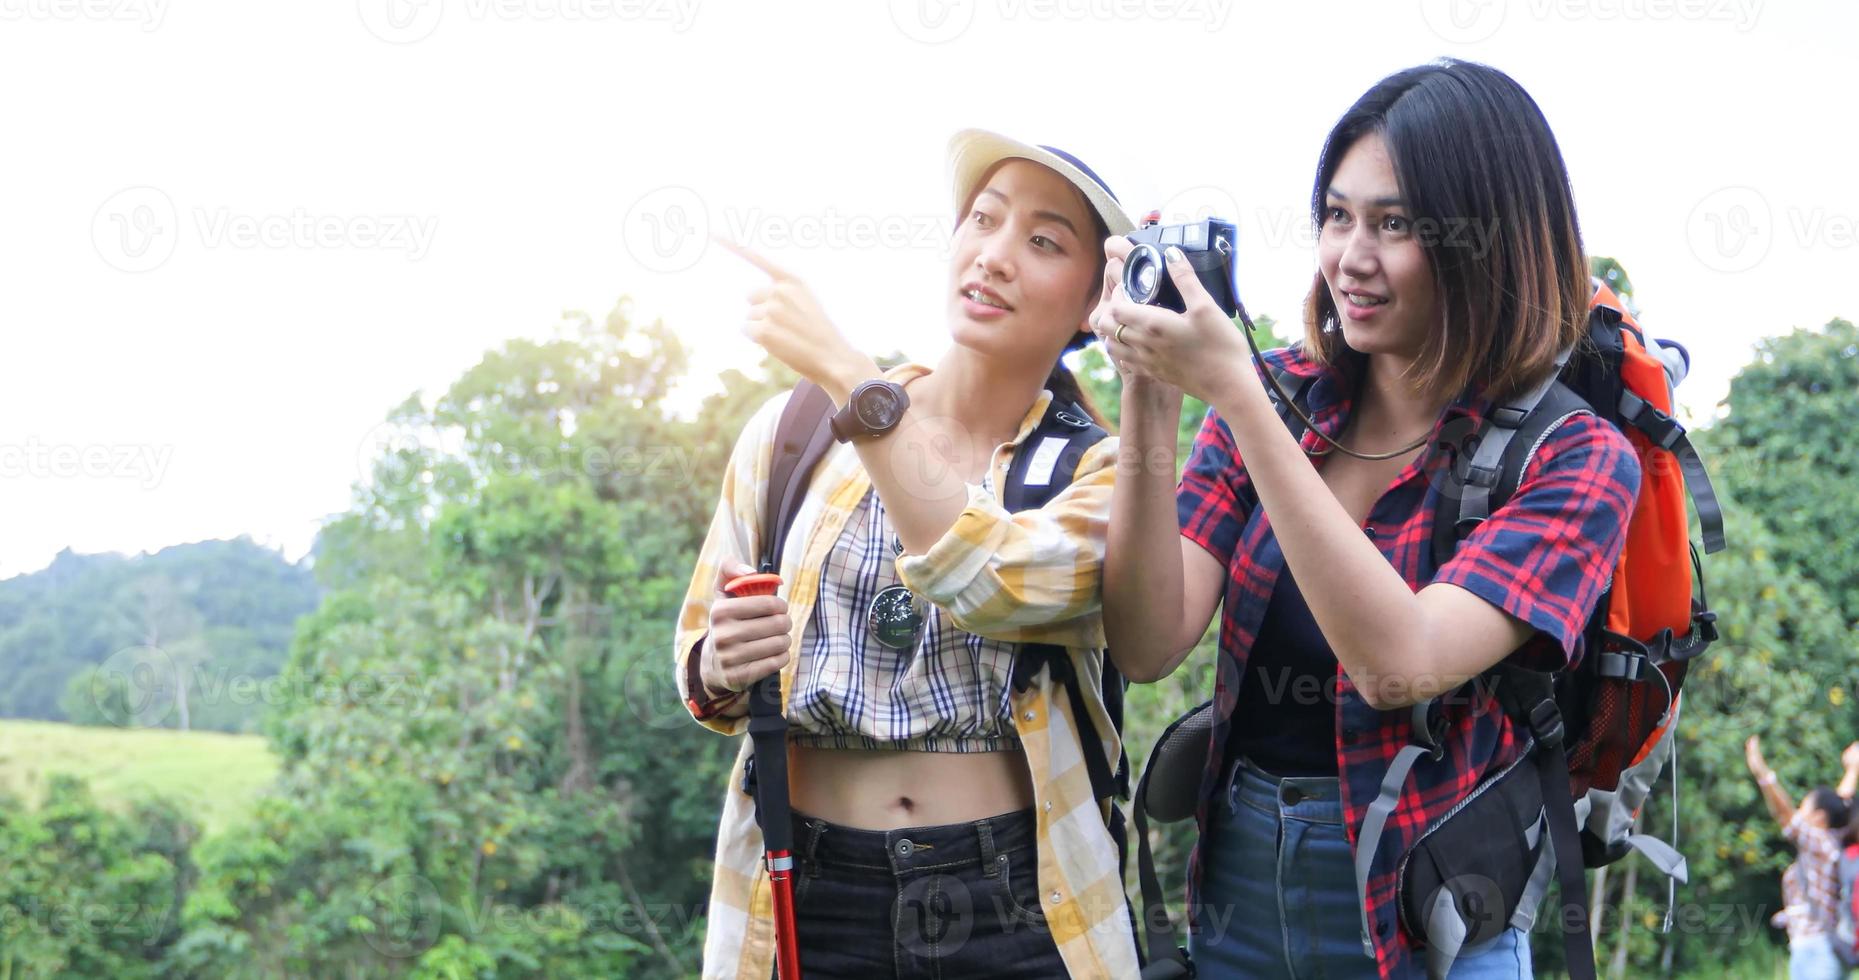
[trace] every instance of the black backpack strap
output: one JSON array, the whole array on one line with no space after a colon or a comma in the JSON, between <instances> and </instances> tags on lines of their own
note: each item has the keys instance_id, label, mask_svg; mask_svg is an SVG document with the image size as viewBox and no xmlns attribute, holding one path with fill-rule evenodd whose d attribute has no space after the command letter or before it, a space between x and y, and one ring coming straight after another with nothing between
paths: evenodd
<instances>
[{"instance_id":1,"label":"black backpack strap","mask_svg":"<svg viewBox=\"0 0 1859 980\"><path fill-rule=\"evenodd\" d=\"M1012 681L1015 691L1024 691L1031 685L1042 667L1049 671L1054 683L1065 688L1075 722L1084 741L1083 752L1094 798L1128 798L1127 765L1121 760L1114 774L1102 748L1072 665L1070 656L1064 647L1050 644L1027 643L1021 645L1012 670Z\"/></svg>"},{"instance_id":2,"label":"black backpack strap","mask_svg":"<svg viewBox=\"0 0 1859 980\"><path fill-rule=\"evenodd\" d=\"M1299 409L1308 412L1308 394L1316 376L1299 377L1283 367L1274 370L1273 375L1279 387L1284 390ZM1306 429L1303 421L1296 412L1291 411L1290 405L1279 398L1276 391L1268 386L1267 391L1281 420L1285 423L1294 440L1301 441Z\"/></svg>"},{"instance_id":3,"label":"black backpack strap","mask_svg":"<svg viewBox=\"0 0 1859 980\"><path fill-rule=\"evenodd\" d=\"M1306 427L1298 412L1291 409L1292 404L1308 415L1308 395L1316 377L1300 377L1283 368L1273 369L1273 377L1277 383L1291 398L1290 402L1285 402L1271 386L1266 386L1267 392L1281 421L1285 424L1293 439L1301 444ZM1259 507L1256 490L1248 479L1242 501L1249 515Z\"/></svg>"},{"instance_id":4,"label":"black backpack strap","mask_svg":"<svg viewBox=\"0 0 1859 980\"><path fill-rule=\"evenodd\" d=\"M829 422L834 408L830 397L819 386L804 381L795 388L782 410L773 441L770 478L762 512L759 570L777 572L789 529L803 501L812 472L834 444ZM755 798L757 819L768 852L792 851L791 818L787 772L787 722L781 709L779 673L767 676L751 686L749 702L751 754L745 763L742 790Z\"/></svg>"},{"instance_id":5,"label":"black backpack strap","mask_svg":"<svg viewBox=\"0 0 1859 980\"><path fill-rule=\"evenodd\" d=\"M1704 464L1689 439L1684 425L1629 390L1622 390L1617 408L1620 421L1639 430L1656 446L1673 452L1680 466L1687 490L1699 517L1705 553L1715 553L1726 548L1722 509Z\"/></svg>"},{"instance_id":6,"label":"black backpack strap","mask_svg":"<svg viewBox=\"0 0 1859 980\"><path fill-rule=\"evenodd\" d=\"M1107 436L1107 432L1096 424L1089 412L1076 403L1060 403L1054 399L1036 428L1019 446L1010 465L1002 495L1002 505L1009 513L1035 509L1043 506L1070 485L1086 451Z\"/></svg>"},{"instance_id":7,"label":"black backpack strap","mask_svg":"<svg viewBox=\"0 0 1859 980\"><path fill-rule=\"evenodd\" d=\"M1583 871L1583 848L1574 813L1574 800L1570 790L1565 726L1555 697L1553 675L1501 663L1492 669L1499 679L1494 692L1507 714L1533 734L1544 808L1554 854L1561 907L1554 919L1563 934L1566 970L1572 980L1595 980L1597 975L1589 928L1588 899Z\"/></svg>"},{"instance_id":8,"label":"black backpack strap","mask_svg":"<svg viewBox=\"0 0 1859 980\"><path fill-rule=\"evenodd\" d=\"M1177 944L1173 927L1169 917L1148 834L1148 796L1150 780L1163 753L1163 747L1185 725L1206 719L1212 702L1203 702L1200 706L1172 721L1157 738L1134 798L1134 826L1138 843L1138 879L1141 901L1141 949L1146 950L1147 962L1141 973L1142 980L1182 980L1196 975L1184 946ZM1207 738L1204 728L1200 738Z\"/></svg>"},{"instance_id":9,"label":"black backpack strap","mask_svg":"<svg viewBox=\"0 0 1859 980\"><path fill-rule=\"evenodd\" d=\"M775 432L769 484L762 513L763 525L759 565L762 571L776 571L788 531L802 503L813 470L834 444L830 423L834 408L831 398L821 387L803 380L793 391L784 407Z\"/></svg>"}]
</instances>

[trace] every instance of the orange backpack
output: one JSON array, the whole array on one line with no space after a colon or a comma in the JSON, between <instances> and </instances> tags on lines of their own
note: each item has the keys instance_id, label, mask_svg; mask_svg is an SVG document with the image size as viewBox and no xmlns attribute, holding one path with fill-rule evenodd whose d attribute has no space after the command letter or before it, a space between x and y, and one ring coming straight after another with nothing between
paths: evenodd
<instances>
[{"instance_id":1,"label":"orange backpack","mask_svg":"<svg viewBox=\"0 0 1859 980\"><path fill-rule=\"evenodd\" d=\"M1445 494L1433 539L1434 557L1442 566L1462 539L1515 492L1531 457L1557 426L1576 414L1593 414L1623 431L1642 465L1641 487L1611 583L1598 601L1584 633L1583 658L1567 670L1550 675L1501 664L1488 675L1496 699L1533 736L1540 765L1546 829L1556 847L1553 873L1561 881L1571 976L1593 976L1580 868L1604 866L1637 850L1676 883L1687 879L1686 862L1677 850L1678 796L1674 764L1672 837L1669 843L1638 831L1640 810L1674 750L1681 695L1690 662L1719 636L1707 601L1697 550L1689 538L1686 501L1692 499L1699 517L1706 554L1725 547L1721 510L1704 467L1680 423L1672 417L1673 388L1687 373L1689 355L1675 342L1647 339L1630 311L1605 284L1595 279L1586 338L1566 357L1557 378L1496 411L1452 465L1456 498ZM1546 860L1527 888L1521 908L1533 910L1547 890L1551 871ZM1566 765L1567 796L1555 792Z\"/></svg>"}]
</instances>

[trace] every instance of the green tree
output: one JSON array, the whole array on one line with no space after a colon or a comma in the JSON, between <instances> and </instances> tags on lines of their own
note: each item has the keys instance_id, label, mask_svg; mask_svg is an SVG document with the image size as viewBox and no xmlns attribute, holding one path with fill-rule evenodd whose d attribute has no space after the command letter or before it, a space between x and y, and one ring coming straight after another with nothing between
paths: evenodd
<instances>
[{"instance_id":1,"label":"green tree","mask_svg":"<svg viewBox=\"0 0 1859 980\"><path fill-rule=\"evenodd\" d=\"M413 396L394 409L372 476L317 543L317 577L332 591L297 632L286 674L307 679L315 692L280 704L268 728L286 765L277 796L252 828L203 849L201 884L187 906L188 933L175 957L188 970L217 975L568 975L687 976L697 965L718 797L735 745L692 724L676 699L667 639L715 500L723 463L745 418L793 376L731 374L693 419L678 418L666 401L685 366L683 347L661 324L634 325L622 305L602 321L575 315L551 342L514 341L488 354L434 401Z\"/></svg>"},{"instance_id":2,"label":"green tree","mask_svg":"<svg viewBox=\"0 0 1859 980\"><path fill-rule=\"evenodd\" d=\"M1638 315L1638 307L1634 300L1633 285L1624 268L1618 260L1605 256L1592 256L1589 261L1591 275L1605 282L1627 306L1629 312Z\"/></svg>"},{"instance_id":3,"label":"green tree","mask_svg":"<svg viewBox=\"0 0 1859 980\"><path fill-rule=\"evenodd\" d=\"M1711 428L1708 446L1719 462L1721 486L1775 530L1775 556L1782 565L1799 568L1834 599L1848 622L1859 621L1859 537L1839 530L1859 526L1859 445L1850 436L1851 420L1846 416L1859 392L1859 330L1851 321L1836 318L1819 331L1799 330L1760 342L1755 361L1736 376L1725 404L1729 415Z\"/></svg>"}]
</instances>

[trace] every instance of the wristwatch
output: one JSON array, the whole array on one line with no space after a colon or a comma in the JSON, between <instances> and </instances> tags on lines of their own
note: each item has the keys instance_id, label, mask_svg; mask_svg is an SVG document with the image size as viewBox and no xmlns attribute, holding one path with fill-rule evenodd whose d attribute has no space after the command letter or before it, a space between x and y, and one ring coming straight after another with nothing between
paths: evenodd
<instances>
[{"instance_id":1,"label":"wristwatch","mask_svg":"<svg viewBox=\"0 0 1859 980\"><path fill-rule=\"evenodd\" d=\"M887 380L878 379L864 382L853 389L846 403L831 419L831 428L838 442L843 443L856 439L874 439L891 431L899 424L910 403L903 386Z\"/></svg>"}]
</instances>

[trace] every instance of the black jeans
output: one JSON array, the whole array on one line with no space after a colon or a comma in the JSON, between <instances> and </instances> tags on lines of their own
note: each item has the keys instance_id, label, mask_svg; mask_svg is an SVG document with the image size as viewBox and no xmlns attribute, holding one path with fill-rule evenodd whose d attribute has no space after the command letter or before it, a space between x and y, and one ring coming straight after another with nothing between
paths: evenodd
<instances>
[{"instance_id":1,"label":"black jeans","mask_svg":"<svg viewBox=\"0 0 1859 980\"><path fill-rule=\"evenodd\" d=\"M879 831L850 828L794 813L795 894L802 975L808 980L895 978L899 980L982 977L1011 978L1061 978L1067 974L1042 912L1037 876L1036 819L1031 808L969 823Z\"/></svg>"}]
</instances>

